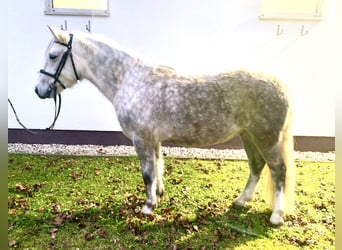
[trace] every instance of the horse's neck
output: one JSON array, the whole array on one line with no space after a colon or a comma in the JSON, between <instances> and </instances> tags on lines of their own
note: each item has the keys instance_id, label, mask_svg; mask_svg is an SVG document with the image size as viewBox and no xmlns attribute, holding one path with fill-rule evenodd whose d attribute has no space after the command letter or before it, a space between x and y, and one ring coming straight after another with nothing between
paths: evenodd
<instances>
[{"instance_id":1,"label":"horse's neck","mask_svg":"<svg viewBox=\"0 0 342 250\"><path fill-rule=\"evenodd\" d=\"M139 74L143 74L146 69L140 61L129 55L129 54L110 45L96 40L87 39L87 42L81 43L83 48L83 53L84 67L83 78L88 80L94 84L110 101L114 101L114 100L119 88L132 77L139 77Z\"/></svg>"}]
</instances>

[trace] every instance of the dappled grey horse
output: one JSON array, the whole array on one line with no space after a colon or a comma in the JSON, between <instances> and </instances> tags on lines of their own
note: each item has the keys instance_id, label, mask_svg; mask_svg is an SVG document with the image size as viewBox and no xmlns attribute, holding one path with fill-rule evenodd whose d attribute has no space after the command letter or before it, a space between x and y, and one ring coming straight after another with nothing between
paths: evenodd
<instances>
[{"instance_id":1,"label":"dappled grey horse","mask_svg":"<svg viewBox=\"0 0 342 250\"><path fill-rule=\"evenodd\" d=\"M283 225L285 215L292 210L294 191L294 163L292 159L293 143L291 132L292 114L287 92L282 84L273 77L244 70L225 72L215 75L208 75L192 77L178 74L174 69L164 66L147 63L112 41L104 37L76 31L71 33L50 27L54 39L48 45L45 64L39 75L35 91L40 98L53 98L64 89L70 87L80 80L86 79L93 83L113 105L124 134L132 140L140 161L142 174L146 189L147 201L140 212L147 215L152 213L164 192L164 187L162 179L163 165L161 150L161 141L187 146L208 146L226 141L236 135L240 136L247 154L250 170L250 174L244 190L234 203L241 206L251 201L262 170L266 163L270 171L270 200L273 210L270 220L273 225Z\"/></svg>"}]
</instances>

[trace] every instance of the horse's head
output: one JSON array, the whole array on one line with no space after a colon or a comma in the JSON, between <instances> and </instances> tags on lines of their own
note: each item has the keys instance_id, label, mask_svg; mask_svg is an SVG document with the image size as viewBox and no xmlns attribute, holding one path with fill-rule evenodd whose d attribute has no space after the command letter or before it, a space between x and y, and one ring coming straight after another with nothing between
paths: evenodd
<instances>
[{"instance_id":1,"label":"horse's head","mask_svg":"<svg viewBox=\"0 0 342 250\"><path fill-rule=\"evenodd\" d=\"M40 72L35 89L35 91L40 98L52 98L59 94L62 90L71 86L76 83L79 79L72 54L73 42L73 35L66 31L61 30L48 26L53 36L53 38L48 47L46 52L44 68Z\"/></svg>"}]
</instances>

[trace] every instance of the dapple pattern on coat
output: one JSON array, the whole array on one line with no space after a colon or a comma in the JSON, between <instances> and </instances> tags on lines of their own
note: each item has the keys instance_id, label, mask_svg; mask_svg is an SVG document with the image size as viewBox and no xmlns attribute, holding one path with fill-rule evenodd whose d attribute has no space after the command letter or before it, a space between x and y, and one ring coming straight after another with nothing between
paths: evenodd
<instances>
[{"instance_id":1,"label":"dapple pattern on coat","mask_svg":"<svg viewBox=\"0 0 342 250\"><path fill-rule=\"evenodd\" d=\"M142 209L142 214L152 214L164 192L163 176L163 163L161 149L161 142L169 142L186 146L207 146L226 141L239 134L248 157L250 172L244 191L233 203L242 206L253 199L253 195L263 169L266 163L270 171L270 200L273 210L270 220L272 224L279 225L283 224L285 215L293 210L294 182L294 163L292 158L293 144L291 132L292 112L286 88L279 80L264 74L243 70L230 71L215 75L189 76L179 74L174 69L164 66L147 63L107 38L75 31L72 51L77 73L81 80L86 79L93 83L113 104L124 134L132 140L140 161L143 180L146 187L146 202ZM49 27L54 37L47 50L44 71L55 72L60 57L66 49L55 41L68 43L69 33ZM77 83L70 60L68 60L60 76L60 80L67 88ZM53 97L52 93L47 94L46 90L53 79L41 74L36 85L36 92L42 98ZM61 92L62 88L57 85L56 92ZM58 56L53 60L52 54Z\"/></svg>"}]
</instances>

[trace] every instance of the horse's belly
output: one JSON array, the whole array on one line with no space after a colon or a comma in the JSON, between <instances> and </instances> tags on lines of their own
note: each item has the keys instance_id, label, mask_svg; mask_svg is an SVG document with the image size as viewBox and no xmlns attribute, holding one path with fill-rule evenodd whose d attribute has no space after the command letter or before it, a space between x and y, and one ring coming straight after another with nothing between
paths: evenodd
<instances>
[{"instance_id":1,"label":"horse's belly","mask_svg":"<svg viewBox=\"0 0 342 250\"><path fill-rule=\"evenodd\" d=\"M201 128L194 129L188 128L179 129L178 131L169 132L164 138L161 138L161 141L171 143L182 146L191 146L196 147L209 146L224 142L232 138L238 134L241 130L236 126L229 126L223 127L223 125L219 128L211 124L207 124L207 126L201 126Z\"/></svg>"}]
</instances>

